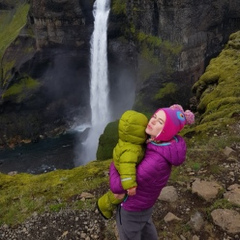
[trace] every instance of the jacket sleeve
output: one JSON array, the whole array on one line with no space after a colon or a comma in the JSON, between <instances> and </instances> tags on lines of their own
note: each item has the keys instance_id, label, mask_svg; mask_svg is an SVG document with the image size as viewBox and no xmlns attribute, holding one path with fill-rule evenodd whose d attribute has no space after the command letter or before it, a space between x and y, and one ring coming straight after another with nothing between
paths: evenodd
<instances>
[{"instance_id":1,"label":"jacket sleeve","mask_svg":"<svg viewBox=\"0 0 240 240\"><path fill-rule=\"evenodd\" d=\"M118 194L125 193L124 189L122 187L120 176L116 168L115 167L113 161L110 165L110 177L109 175L110 183L110 188L112 192Z\"/></svg>"},{"instance_id":2,"label":"jacket sleeve","mask_svg":"<svg viewBox=\"0 0 240 240\"><path fill-rule=\"evenodd\" d=\"M139 155L137 151L125 151L120 157L119 172L123 189L127 190L128 189L137 186L136 177L136 164L138 161L138 157Z\"/></svg>"}]
</instances>

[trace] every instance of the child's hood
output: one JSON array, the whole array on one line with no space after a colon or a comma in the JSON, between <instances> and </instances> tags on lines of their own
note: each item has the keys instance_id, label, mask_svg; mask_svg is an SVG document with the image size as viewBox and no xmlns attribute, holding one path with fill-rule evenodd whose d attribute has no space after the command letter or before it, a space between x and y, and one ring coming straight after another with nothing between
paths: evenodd
<instances>
[{"instance_id":1,"label":"child's hood","mask_svg":"<svg viewBox=\"0 0 240 240\"><path fill-rule=\"evenodd\" d=\"M145 130L148 123L148 119L147 118L144 114L137 112L133 110L127 110L122 116L119 121L118 131L120 139L125 142L129 142L135 144L143 144L146 140L146 135Z\"/></svg>"}]
</instances>

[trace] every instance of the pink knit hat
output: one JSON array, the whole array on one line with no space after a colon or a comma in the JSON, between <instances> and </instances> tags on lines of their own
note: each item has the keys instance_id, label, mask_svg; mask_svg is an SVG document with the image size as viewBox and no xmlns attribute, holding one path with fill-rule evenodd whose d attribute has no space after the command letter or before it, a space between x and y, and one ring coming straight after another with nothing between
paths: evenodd
<instances>
[{"instance_id":1,"label":"pink knit hat","mask_svg":"<svg viewBox=\"0 0 240 240\"><path fill-rule=\"evenodd\" d=\"M164 126L162 130L154 139L156 141L168 141L172 139L177 133L181 131L186 124L190 125L194 123L195 118L193 113L189 110L184 111L181 105L175 104L167 108L162 108L158 109L155 113L156 113L161 110L165 111L166 116L166 120Z\"/></svg>"}]
</instances>

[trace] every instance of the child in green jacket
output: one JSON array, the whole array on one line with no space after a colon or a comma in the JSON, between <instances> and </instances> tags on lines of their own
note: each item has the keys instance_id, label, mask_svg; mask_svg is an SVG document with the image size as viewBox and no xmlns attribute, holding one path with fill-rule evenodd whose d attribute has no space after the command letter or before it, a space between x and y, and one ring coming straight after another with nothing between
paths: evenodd
<instances>
[{"instance_id":1,"label":"child in green jacket","mask_svg":"<svg viewBox=\"0 0 240 240\"><path fill-rule=\"evenodd\" d=\"M147 117L143 114L132 110L127 110L121 117L119 121L118 129L119 137L118 142L113 151L113 160L114 164L120 175L122 187L126 190L128 195L135 195L137 186L136 177L136 165L141 161L144 156L144 144L146 140L146 135L145 131L148 121ZM123 201L115 197L113 193L110 190L97 200L97 205L98 209L105 219L111 218L114 210L117 205Z\"/></svg>"}]
</instances>

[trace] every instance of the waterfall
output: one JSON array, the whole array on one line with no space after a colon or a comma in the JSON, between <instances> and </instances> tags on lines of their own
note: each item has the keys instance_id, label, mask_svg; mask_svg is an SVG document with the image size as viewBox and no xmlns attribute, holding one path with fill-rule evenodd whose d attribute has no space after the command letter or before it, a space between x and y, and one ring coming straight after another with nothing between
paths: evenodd
<instances>
[{"instance_id":1,"label":"waterfall","mask_svg":"<svg viewBox=\"0 0 240 240\"><path fill-rule=\"evenodd\" d=\"M82 150L79 158L80 164L76 164L79 165L96 159L96 154L98 143L99 136L102 134L106 125L110 120L109 97L108 76L107 46L107 31L108 17L110 9L110 0L96 0L93 7L94 23L94 29L91 40L91 62L90 71L91 75L90 94L91 118L91 124L89 132L86 141L82 145Z\"/></svg>"},{"instance_id":2,"label":"waterfall","mask_svg":"<svg viewBox=\"0 0 240 240\"><path fill-rule=\"evenodd\" d=\"M96 127L100 127L106 124L109 120L108 94L108 73L107 50L107 24L109 12L109 0L97 0L94 4L94 8L93 12L95 20L94 23L94 29L91 41L91 78L90 97L90 101L92 118L91 122L92 128ZM97 128L100 134L102 129Z\"/></svg>"}]
</instances>

